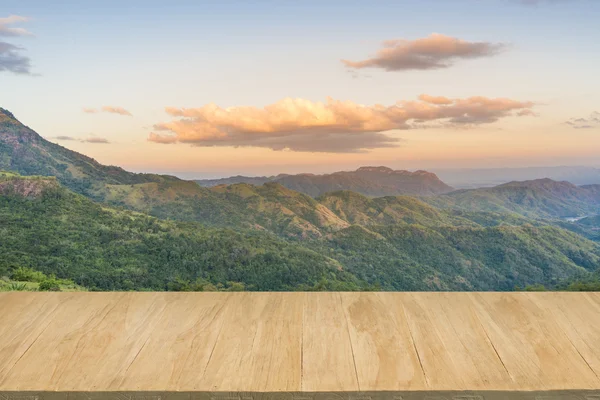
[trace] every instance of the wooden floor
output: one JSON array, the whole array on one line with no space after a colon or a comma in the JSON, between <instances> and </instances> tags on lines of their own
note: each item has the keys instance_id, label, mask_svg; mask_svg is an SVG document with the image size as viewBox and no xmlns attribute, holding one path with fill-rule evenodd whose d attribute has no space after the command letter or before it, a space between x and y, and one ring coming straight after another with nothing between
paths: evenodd
<instances>
[{"instance_id":1,"label":"wooden floor","mask_svg":"<svg viewBox=\"0 0 600 400\"><path fill-rule=\"evenodd\" d=\"M324 392L415 391L518 391L589 390L600 389L600 293L34 293L0 293L0 391L73 391Z\"/></svg>"}]
</instances>

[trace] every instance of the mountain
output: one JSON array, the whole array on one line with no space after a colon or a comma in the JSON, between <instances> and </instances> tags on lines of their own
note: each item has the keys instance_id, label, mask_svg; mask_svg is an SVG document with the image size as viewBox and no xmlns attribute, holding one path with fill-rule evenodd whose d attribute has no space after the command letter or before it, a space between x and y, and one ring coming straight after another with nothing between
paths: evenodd
<instances>
[{"instance_id":1,"label":"mountain","mask_svg":"<svg viewBox=\"0 0 600 400\"><path fill-rule=\"evenodd\" d=\"M204 188L191 181L183 181L175 183L151 183L132 185L106 185L94 194L111 205L120 206L150 214L159 218L200 222L209 226L270 232L284 238L301 238L319 237L330 231L345 227L348 223L340 219L328 209L309 196L286 188L276 183L268 183L262 186L242 184Z\"/></svg>"},{"instance_id":2,"label":"mountain","mask_svg":"<svg viewBox=\"0 0 600 400\"><path fill-rule=\"evenodd\" d=\"M236 287L258 290L310 290L315 287L345 290L355 290L361 287L353 275L346 273L337 261L295 244L286 242L264 233L239 233L226 229L211 229L195 223L185 223L161 220L139 213L120 210L98 204L61 186L53 177L26 177L3 173L0 178L0 276L12 275L18 268L29 268L75 281L79 284L93 290L155 290L180 289L186 285L194 285L201 290Z\"/></svg>"},{"instance_id":3,"label":"mountain","mask_svg":"<svg viewBox=\"0 0 600 400\"><path fill-rule=\"evenodd\" d=\"M247 184L222 185L205 189L191 182L183 181L178 183L159 184L155 183L132 185L106 185L101 197L108 203L140 211L160 218L200 222L208 226L265 231L287 239L302 240L322 238L329 234L354 225L368 226L398 224L418 224L426 226L450 225L455 226L494 226L502 224L522 224L532 222L524 217L483 211L470 212L436 208L416 198L407 196L391 196L380 198L371 198L352 191L331 192L317 198L286 188L277 183L269 183L259 186Z\"/></svg>"},{"instance_id":4,"label":"mountain","mask_svg":"<svg viewBox=\"0 0 600 400\"><path fill-rule=\"evenodd\" d=\"M570 231L547 225L539 226L528 225L517 226L503 225L492 227L456 227L443 225L428 227L416 224L397 224L365 228L355 225L337 232L318 242L308 244L311 249L336 259L344 266L344 270L363 280L387 290L514 290L516 286L541 285L554 287L573 277L587 277L600 270L600 246Z\"/></svg>"},{"instance_id":5,"label":"mountain","mask_svg":"<svg viewBox=\"0 0 600 400\"><path fill-rule=\"evenodd\" d=\"M518 181L533 180L547 178L557 181L567 181L577 185L596 184L600 184L600 169L598 168L583 166L556 166L554 167L497 168L453 169L433 169L434 172L445 182L456 188L464 189L495 186L513 181Z\"/></svg>"},{"instance_id":6,"label":"mountain","mask_svg":"<svg viewBox=\"0 0 600 400\"><path fill-rule=\"evenodd\" d=\"M595 241L600 242L600 215L588 216L590 217L579 218L575 220L565 221L560 221L557 225L563 228L579 234L591 240Z\"/></svg>"},{"instance_id":7,"label":"mountain","mask_svg":"<svg viewBox=\"0 0 600 400\"><path fill-rule=\"evenodd\" d=\"M198 184L205 187L210 187L225 184L237 183L260 184L268 182L276 182L287 188L307 194L313 197L317 197L328 192L348 190L372 197L403 195L420 195L427 196L450 192L452 188L440 180L435 174L421 170L413 172L401 170L395 170L385 167L362 167L354 171L345 171L322 175L308 174L286 175L279 175L275 177L247 177L239 176L214 180L197 180Z\"/></svg>"},{"instance_id":8,"label":"mountain","mask_svg":"<svg viewBox=\"0 0 600 400\"><path fill-rule=\"evenodd\" d=\"M467 190L461 190L431 198L422 199L432 205L443 208L449 208L470 211L488 211L504 213L515 213L532 218L564 218L600 214L600 185L577 186L567 182L558 182L547 178L520 182L512 182L489 188L483 188Z\"/></svg>"},{"instance_id":9,"label":"mountain","mask_svg":"<svg viewBox=\"0 0 600 400\"><path fill-rule=\"evenodd\" d=\"M212 187L222 185L230 185L244 183L258 186L269 182L273 182L277 177L267 177L265 176L253 177L237 175L238 176L234 176L226 178L213 179L195 180L199 185L203 187Z\"/></svg>"},{"instance_id":10,"label":"mountain","mask_svg":"<svg viewBox=\"0 0 600 400\"><path fill-rule=\"evenodd\" d=\"M417 224L425 226L454 225L476 226L478 225L467 219L453 216L450 212L439 210L413 197L405 196L392 196L376 198L371 198L352 191L339 191L327 193L317 199L321 204L329 209L337 216L349 224L365 226L399 224Z\"/></svg>"},{"instance_id":11,"label":"mountain","mask_svg":"<svg viewBox=\"0 0 600 400\"><path fill-rule=\"evenodd\" d=\"M301 240L282 240L271 234L258 231L211 228L196 223L162 220L140 213L112 208L70 191L50 177L22 177L13 173L0 174L0 253L0 275L12 275L20 268L29 268L70 280L91 290L217 290L234 290L244 288L251 290L352 290L376 287L386 290L511 290L516 286L535 284L552 285L592 273L600 264L600 246L568 231L547 225L507 225L500 221L494 226L481 226L468 219L435 209L415 199L390 197L379 201L346 191L328 195L322 202L341 206L327 212L323 203L275 184L268 184L257 193L255 185L236 185L227 195L251 200L252 208L290 207L304 221L313 221L323 234L305 237ZM339 203L349 196L348 207ZM325 214L329 219L318 221Z\"/></svg>"},{"instance_id":12,"label":"mountain","mask_svg":"<svg viewBox=\"0 0 600 400\"><path fill-rule=\"evenodd\" d=\"M119 167L102 165L93 159L46 140L34 131L17 120L13 114L0 107L0 169L15 171L24 175L55 176L62 184L75 191L83 194L92 195L97 187L104 184L135 184L153 182L174 182L180 180L174 177L149 174L139 174L128 172Z\"/></svg>"}]
</instances>

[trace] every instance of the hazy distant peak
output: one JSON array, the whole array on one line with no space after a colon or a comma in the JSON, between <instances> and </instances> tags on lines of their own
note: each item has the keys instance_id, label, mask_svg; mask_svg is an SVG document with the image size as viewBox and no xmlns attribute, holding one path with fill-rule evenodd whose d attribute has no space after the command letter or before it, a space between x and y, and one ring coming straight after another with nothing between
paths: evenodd
<instances>
[{"instance_id":1,"label":"hazy distant peak","mask_svg":"<svg viewBox=\"0 0 600 400\"><path fill-rule=\"evenodd\" d=\"M576 187L576 185L566 181L558 181L548 178L542 178L538 179L521 181L512 181L498 186L500 187L548 187Z\"/></svg>"},{"instance_id":2,"label":"hazy distant peak","mask_svg":"<svg viewBox=\"0 0 600 400\"><path fill-rule=\"evenodd\" d=\"M436 174L428 171L422 170L418 170L414 172L409 171L405 170L394 170L391 168L383 166L365 166L358 168L355 172L359 173L362 172L368 172L386 174L402 175L409 176L417 176L437 178Z\"/></svg>"},{"instance_id":3,"label":"hazy distant peak","mask_svg":"<svg viewBox=\"0 0 600 400\"><path fill-rule=\"evenodd\" d=\"M437 179L438 178L436 174L432 172L423 170L418 170L414 172L413 171L413 175L424 176L435 178Z\"/></svg>"},{"instance_id":4,"label":"hazy distant peak","mask_svg":"<svg viewBox=\"0 0 600 400\"><path fill-rule=\"evenodd\" d=\"M390 173L394 172L394 170L388 167L382 166L364 166L357 169L356 172L375 172L386 173L384 172Z\"/></svg>"},{"instance_id":5,"label":"hazy distant peak","mask_svg":"<svg viewBox=\"0 0 600 400\"><path fill-rule=\"evenodd\" d=\"M402 170L396 170L383 166L363 166L354 171L342 171L321 175L310 173L305 173L294 175L281 174L274 177L234 177L210 180L201 180L195 181L202 186L209 187L224 184L232 184L242 182L257 185L267 184L269 182L276 182L289 189L307 194L313 197L317 197L329 192L334 192L342 190L351 190L367 196L394 196L407 194L414 195L432 195L451 192L453 188L445 184L433 173L421 170L414 172Z\"/></svg>"}]
</instances>

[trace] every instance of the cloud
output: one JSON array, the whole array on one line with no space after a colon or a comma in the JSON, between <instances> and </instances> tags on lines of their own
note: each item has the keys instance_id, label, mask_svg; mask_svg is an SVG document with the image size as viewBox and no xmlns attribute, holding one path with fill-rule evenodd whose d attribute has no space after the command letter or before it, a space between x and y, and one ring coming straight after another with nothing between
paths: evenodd
<instances>
[{"instance_id":1,"label":"cloud","mask_svg":"<svg viewBox=\"0 0 600 400\"><path fill-rule=\"evenodd\" d=\"M92 114L97 113L101 111L102 112L111 113L126 116L133 116L130 112L122 107L114 106L104 106L99 110L95 108L84 108L82 109L84 113L88 113Z\"/></svg>"},{"instance_id":2,"label":"cloud","mask_svg":"<svg viewBox=\"0 0 600 400\"><path fill-rule=\"evenodd\" d=\"M92 138L88 138L81 141L87 143L100 144L108 144L110 143L107 139L98 137L90 137Z\"/></svg>"},{"instance_id":3,"label":"cloud","mask_svg":"<svg viewBox=\"0 0 600 400\"><path fill-rule=\"evenodd\" d=\"M199 108L165 108L166 112L173 117L173 121L156 124L148 137L149 141L162 144L187 143L196 146L251 146L282 150L310 152L363 152L369 149L398 146L400 140L384 133L393 130L403 130L427 127L432 123L452 127L468 127L495 122L500 119L531 110L533 103L501 98L474 97L463 99L452 99L423 95L416 101L400 101L390 106L377 105L365 106L348 101L340 101L329 98L326 102L312 102L308 100L288 98L262 108L250 107L236 107L224 109L212 104Z\"/></svg>"},{"instance_id":4,"label":"cloud","mask_svg":"<svg viewBox=\"0 0 600 400\"><path fill-rule=\"evenodd\" d=\"M30 74L31 65L30 58L18 53L24 49L5 42L0 42L0 71L8 71L17 74Z\"/></svg>"},{"instance_id":5,"label":"cloud","mask_svg":"<svg viewBox=\"0 0 600 400\"><path fill-rule=\"evenodd\" d=\"M5 37L10 36L31 36L32 33L22 28L17 28L8 26L20 22L25 22L29 21L29 18L21 16L12 15L4 18L0 18L0 35Z\"/></svg>"},{"instance_id":6,"label":"cloud","mask_svg":"<svg viewBox=\"0 0 600 400\"><path fill-rule=\"evenodd\" d=\"M410 41L402 39L383 41L383 48L378 51L374 57L360 61L341 60L343 64L350 69L379 68L388 71L425 70L447 68L451 66L458 60L480 58L494 56L506 48L505 44L485 42L469 42L456 38L434 33L427 37Z\"/></svg>"},{"instance_id":7,"label":"cloud","mask_svg":"<svg viewBox=\"0 0 600 400\"><path fill-rule=\"evenodd\" d=\"M452 104L452 100L448 98L441 96L432 96L425 94L423 94L419 96L419 100L429 103L439 105L443 105Z\"/></svg>"},{"instance_id":8,"label":"cloud","mask_svg":"<svg viewBox=\"0 0 600 400\"><path fill-rule=\"evenodd\" d=\"M75 138L70 136L57 136L53 138L53 139L61 141L74 141L79 140Z\"/></svg>"},{"instance_id":9,"label":"cloud","mask_svg":"<svg viewBox=\"0 0 600 400\"><path fill-rule=\"evenodd\" d=\"M572 118L564 122L564 123L576 129L590 129L600 127L600 112L593 111L588 118Z\"/></svg>"},{"instance_id":10,"label":"cloud","mask_svg":"<svg viewBox=\"0 0 600 400\"><path fill-rule=\"evenodd\" d=\"M21 54L24 49L7 42L0 41L0 72L5 71L24 75L31 74L31 63L30 58ZM23 28L10 27L10 25L21 22L26 22L29 18L12 15L4 18L0 18L0 37L30 36L32 34Z\"/></svg>"},{"instance_id":11,"label":"cloud","mask_svg":"<svg viewBox=\"0 0 600 400\"><path fill-rule=\"evenodd\" d=\"M130 112L125 109L121 107L109 106L103 106L101 111L105 112L117 114L127 116L133 116Z\"/></svg>"},{"instance_id":12,"label":"cloud","mask_svg":"<svg viewBox=\"0 0 600 400\"><path fill-rule=\"evenodd\" d=\"M84 139L81 139L70 136L57 136L49 139L51 139L62 141L78 141L82 143L103 144L108 144L110 143L107 139L99 137L92 137Z\"/></svg>"}]
</instances>

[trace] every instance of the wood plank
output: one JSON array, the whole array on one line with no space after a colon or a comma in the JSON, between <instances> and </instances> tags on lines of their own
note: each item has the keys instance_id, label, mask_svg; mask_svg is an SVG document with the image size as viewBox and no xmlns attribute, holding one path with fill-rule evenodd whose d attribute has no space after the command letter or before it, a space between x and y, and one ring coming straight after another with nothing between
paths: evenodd
<instances>
[{"instance_id":1,"label":"wood plank","mask_svg":"<svg viewBox=\"0 0 600 400\"><path fill-rule=\"evenodd\" d=\"M397 295L401 299L396 306L395 311L398 315L404 314L407 320L413 342L418 355L425 376L427 388L437 390L451 388L458 390L463 390L466 386L462 376L462 371L458 370L445 346L444 339L435 328L435 322L424 307L413 294L406 293Z\"/></svg>"},{"instance_id":2,"label":"wood plank","mask_svg":"<svg viewBox=\"0 0 600 400\"><path fill-rule=\"evenodd\" d=\"M126 294L120 293L89 293L85 295L73 295L59 296L60 304L59 308L54 312L50 323L11 369L0 384L4 390L56 390L61 375L69 370L73 357L78 357L79 345L81 340L98 326L112 308L118 305ZM39 294L34 294L35 302L44 302L46 297Z\"/></svg>"},{"instance_id":3,"label":"wood plank","mask_svg":"<svg viewBox=\"0 0 600 400\"><path fill-rule=\"evenodd\" d=\"M540 294L526 293L476 293L470 294L473 298L479 318L509 373L519 390L538 390L588 389L600 387L600 382L556 323L552 313L537 306L531 299Z\"/></svg>"},{"instance_id":4,"label":"wood plank","mask_svg":"<svg viewBox=\"0 0 600 400\"><path fill-rule=\"evenodd\" d=\"M28 292L12 292L10 293L2 293L0 299L0 361L0 385L7 380L7 376L16 363L29 349L51 322L54 314L60 304L69 300L72 296L68 294L49 293L41 299L38 293Z\"/></svg>"},{"instance_id":5,"label":"wood plank","mask_svg":"<svg viewBox=\"0 0 600 400\"><path fill-rule=\"evenodd\" d=\"M390 391L396 393L439 393L443 391L508 391L600 390L600 325L600 293L41 293L13 292L0 295L0 394L10 391L126 392L141 393L150 391L175 393L206 392L238 393L257 392L351 392Z\"/></svg>"},{"instance_id":6,"label":"wood plank","mask_svg":"<svg viewBox=\"0 0 600 400\"><path fill-rule=\"evenodd\" d=\"M360 390L359 387L352 346L350 338L348 325L342 305L340 293L307 293L305 297L303 332L302 391L353 391Z\"/></svg>"},{"instance_id":7,"label":"wood plank","mask_svg":"<svg viewBox=\"0 0 600 400\"><path fill-rule=\"evenodd\" d=\"M476 315L475 309L470 297L463 293L414 293L407 295L406 310L414 336L417 349L422 356L423 365L431 390L467 389L486 390L506 390L514 387L513 383ZM444 371L443 375L438 373Z\"/></svg>"},{"instance_id":8,"label":"wood plank","mask_svg":"<svg viewBox=\"0 0 600 400\"><path fill-rule=\"evenodd\" d=\"M587 298L592 301L599 306L600 306L600 292L589 292L585 294L589 297Z\"/></svg>"},{"instance_id":9,"label":"wood plank","mask_svg":"<svg viewBox=\"0 0 600 400\"><path fill-rule=\"evenodd\" d=\"M155 325L145 345L128 369L126 375L119 386L118 390L192 390L204 372L218 335L223 325L223 316L230 297L230 293L171 293L167 298L167 303L159 321Z\"/></svg>"},{"instance_id":10,"label":"wood plank","mask_svg":"<svg viewBox=\"0 0 600 400\"><path fill-rule=\"evenodd\" d=\"M153 294L149 293L127 293L122 296L97 325L87 331L78 339L76 352L70 360L68 367L56 380L55 388L72 391L91 391L101 387L110 390L116 390L129 373L128 369L148 340L149 336L156 328L157 322L162 315L168 298L173 296L168 293ZM105 299L111 294L101 294Z\"/></svg>"},{"instance_id":11,"label":"wood plank","mask_svg":"<svg viewBox=\"0 0 600 400\"><path fill-rule=\"evenodd\" d=\"M401 302L401 297L391 293L341 293L342 302L348 323L351 341L355 356L355 361L360 389L364 391L375 390L426 390L425 379L410 334L406 319L403 314L397 315L390 311Z\"/></svg>"},{"instance_id":12,"label":"wood plank","mask_svg":"<svg viewBox=\"0 0 600 400\"><path fill-rule=\"evenodd\" d=\"M550 313L556 321L559 326L585 361L593 371L597 378L600 376L600 334L600 304L595 302L592 298L597 294L579 293L551 293L549 292L530 297L538 306L545 309L546 313Z\"/></svg>"},{"instance_id":13,"label":"wood plank","mask_svg":"<svg viewBox=\"0 0 600 400\"><path fill-rule=\"evenodd\" d=\"M301 373L301 356L302 346L301 329L303 298L303 293L272 293L267 296L260 293L240 293L235 296L235 300L228 307L226 319L205 372L195 390L226 391L300 391Z\"/></svg>"}]
</instances>

